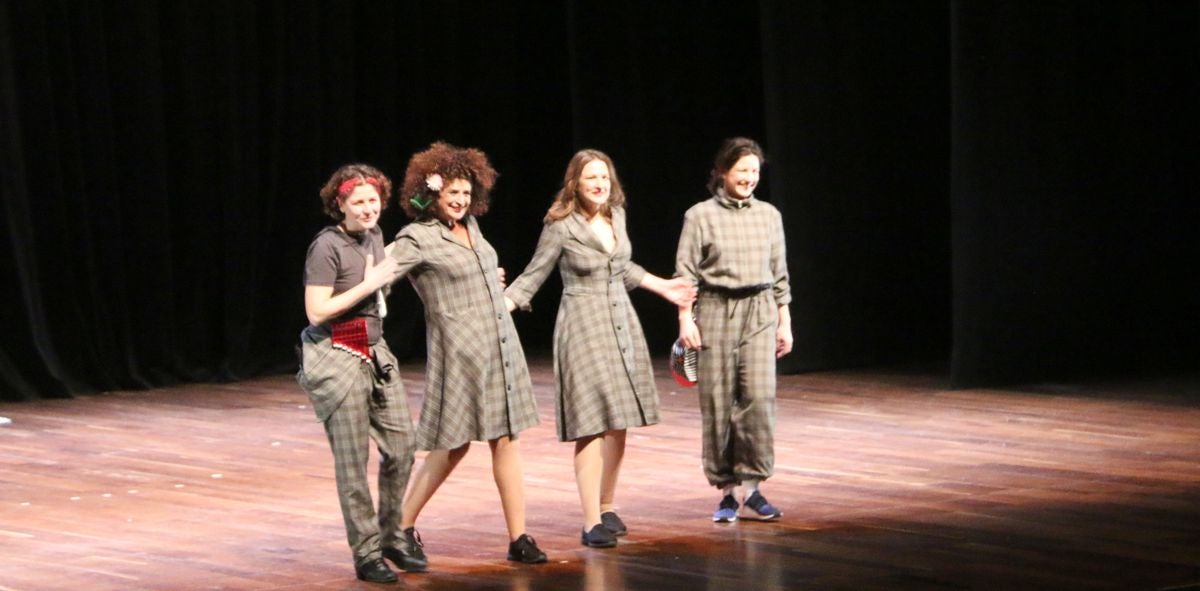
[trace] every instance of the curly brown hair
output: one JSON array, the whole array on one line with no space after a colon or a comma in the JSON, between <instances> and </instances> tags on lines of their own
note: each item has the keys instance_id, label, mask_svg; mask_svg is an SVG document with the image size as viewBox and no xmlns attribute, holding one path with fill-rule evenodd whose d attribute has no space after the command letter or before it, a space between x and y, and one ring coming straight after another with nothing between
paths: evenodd
<instances>
[{"instance_id":1,"label":"curly brown hair","mask_svg":"<svg viewBox=\"0 0 1200 591\"><path fill-rule=\"evenodd\" d=\"M472 188L471 203L467 213L474 216L482 216L488 211L490 203L490 193L499 175L491 165L485 153L475 148L462 148L443 142L434 142L429 148L412 156L406 170L399 204L410 218L421 219L433 217L443 220L444 216L438 204L439 192L428 187L427 180L432 174L440 175L443 180L443 187L455 180L462 179L470 182ZM414 201L426 201L428 206L420 207Z\"/></svg>"},{"instance_id":2,"label":"curly brown hair","mask_svg":"<svg viewBox=\"0 0 1200 591\"><path fill-rule=\"evenodd\" d=\"M339 189L346 181L353 179L359 179L376 187L381 199L381 210L387 208L392 190L392 181L378 169L372 166L362 163L346 164L337 169L320 190L319 194L323 204L323 210L332 218L337 221L341 221L344 215L340 208L338 201L340 196Z\"/></svg>"},{"instance_id":3,"label":"curly brown hair","mask_svg":"<svg viewBox=\"0 0 1200 591\"><path fill-rule=\"evenodd\" d=\"M722 178L743 156L754 155L759 159L761 165L765 165L767 161L762 147L752 139L741 137L736 137L725 140L715 156L713 168L710 172L708 188L714 195L722 185Z\"/></svg>"},{"instance_id":4,"label":"curly brown hair","mask_svg":"<svg viewBox=\"0 0 1200 591\"><path fill-rule=\"evenodd\" d=\"M599 208L599 214L611 220L613 208L625 206L625 195L614 165L610 157L603 152L593 149L581 149L571 159L564 174L563 183L545 217L543 222L548 223L566 218L577 209L585 209L578 192L579 179L585 166L595 160L603 161L608 168L611 185L608 201Z\"/></svg>"}]
</instances>

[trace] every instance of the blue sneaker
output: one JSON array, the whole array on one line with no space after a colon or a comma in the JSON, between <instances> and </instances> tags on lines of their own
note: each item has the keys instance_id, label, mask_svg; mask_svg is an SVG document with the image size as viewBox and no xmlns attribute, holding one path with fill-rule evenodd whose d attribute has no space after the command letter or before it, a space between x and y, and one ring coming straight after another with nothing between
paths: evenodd
<instances>
[{"instance_id":1,"label":"blue sneaker","mask_svg":"<svg viewBox=\"0 0 1200 591\"><path fill-rule=\"evenodd\" d=\"M713 515L713 522L720 523L730 523L735 522L738 518L738 509L739 505L732 495L726 495L721 501L717 509Z\"/></svg>"},{"instance_id":2,"label":"blue sneaker","mask_svg":"<svg viewBox=\"0 0 1200 591\"><path fill-rule=\"evenodd\" d=\"M782 512L769 503L759 491L755 490L745 501L742 507L741 516L745 518L763 521L768 521L777 519L782 516Z\"/></svg>"}]
</instances>

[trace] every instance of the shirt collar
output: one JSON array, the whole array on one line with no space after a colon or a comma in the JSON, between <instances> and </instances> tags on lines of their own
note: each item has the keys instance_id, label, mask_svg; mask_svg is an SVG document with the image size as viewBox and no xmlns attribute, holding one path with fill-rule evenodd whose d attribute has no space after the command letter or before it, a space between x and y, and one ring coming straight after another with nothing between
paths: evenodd
<instances>
[{"instance_id":1,"label":"shirt collar","mask_svg":"<svg viewBox=\"0 0 1200 591\"><path fill-rule=\"evenodd\" d=\"M720 187L714 196L718 203L729 209L743 209L752 207L757 200L753 195L745 199L736 199L729 196L723 187Z\"/></svg>"}]
</instances>

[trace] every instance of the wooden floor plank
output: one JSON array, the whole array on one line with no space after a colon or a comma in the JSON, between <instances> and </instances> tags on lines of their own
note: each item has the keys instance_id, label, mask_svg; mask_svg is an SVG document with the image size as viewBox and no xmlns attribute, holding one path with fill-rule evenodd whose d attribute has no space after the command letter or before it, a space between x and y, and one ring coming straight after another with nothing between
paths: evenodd
<instances>
[{"instance_id":1,"label":"wooden floor plank","mask_svg":"<svg viewBox=\"0 0 1200 591\"><path fill-rule=\"evenodd\" d=\"M402 575L402 586L417 589L665 589L1160 589L1200 584L1200 375L1140 382L1035 385L1027 388L950 390L934 373L869 370L780 376L777 473L764 490L786 513L779 523L711 524L717 494L706 486L699 468L699 416L694 393L658 374L664 422L631 433L617 502L631 532L615 550L594 550L579 546L580 514L572 471L571 445L556 441L553 425L553 379L549 362L534 359L532 370L542 424L522 435L530 530L552 561L536 568L504 561L505 535L486 445L476 443L418 523L431 561L430 573ZM0 428L0 591L171 589L282 590L383 588L355 581L337 507L330 451L306 398L288 375L230 384L200 385L1 405L0 414L15 421ZM414 413L424 384L420 365L402 367Z\"/></svg>"}]
</instances>

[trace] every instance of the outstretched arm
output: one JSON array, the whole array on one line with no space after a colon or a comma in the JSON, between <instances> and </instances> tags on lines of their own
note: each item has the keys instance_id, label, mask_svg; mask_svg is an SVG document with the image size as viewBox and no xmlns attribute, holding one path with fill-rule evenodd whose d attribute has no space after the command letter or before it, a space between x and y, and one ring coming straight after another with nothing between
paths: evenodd
<instances>
[{"instance_id":1,"label":"outstretched arm","mask_svg":"<svg viewBox=\"0 0 1200 591\"><path fill-rule=\"evenodd\" d=\"M639 286L657 294L680 308L687 307L689 310L696 297L697 291L692 281L681 277L667 279L645 272Z\"/></svg>"},{"instance_id":2,"label":"outstretched arm","mask_svg":"<svg viewBox=\"0 0 1200 591\"><path fill-rule=\"evenodd\" d=\"M534 295L544 282L557 263L562 251L563 240L556 224L548 224L544 227L534 254L530 262L522 272L505 290L506 303L510 312L517 308L527 311L531 309L530 303Z\"/></svg>"}]
</instances>

